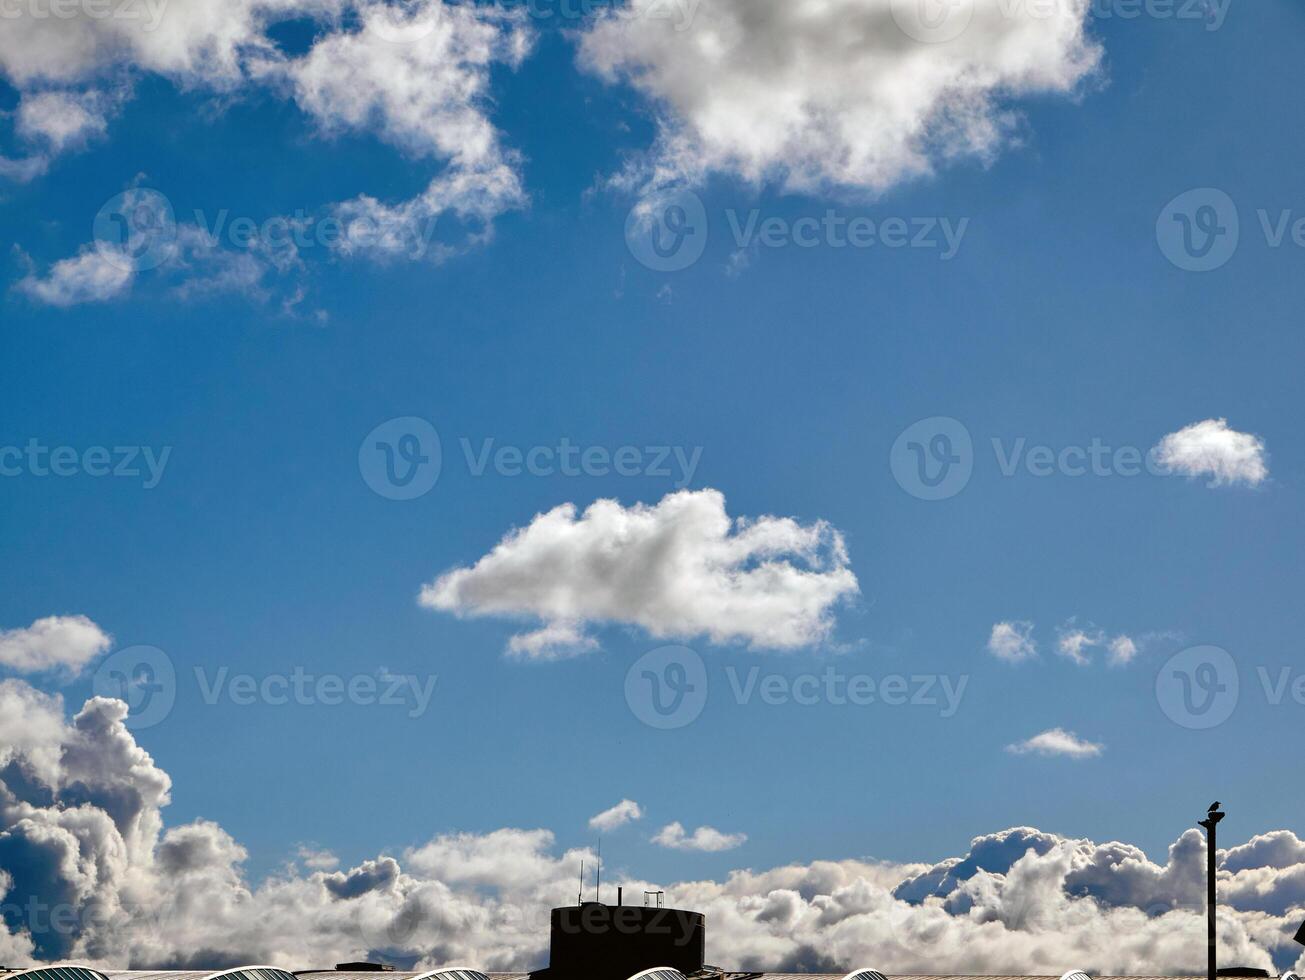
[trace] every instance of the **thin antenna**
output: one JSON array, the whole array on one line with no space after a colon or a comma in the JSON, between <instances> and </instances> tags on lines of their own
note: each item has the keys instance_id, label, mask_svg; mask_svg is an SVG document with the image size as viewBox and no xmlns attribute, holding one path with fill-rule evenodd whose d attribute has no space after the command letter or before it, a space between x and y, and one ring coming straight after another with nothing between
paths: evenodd
<instances>
[{"instance_id":1,"label":"thin antenna","mask_svg":"<svg viewBox=\"0 0 1305 980\"><path fill-rule=\"evenodd\" d=\"M598 842L598 851L597 858L598 862L596 880L596 895L595 902L601 902L601 850L602 842L600 836Z\"/></svg>"},{"instance_id":2,"label":"thin antenna","mask_svg":"<svg viewBox=\"0 0 1305 980\"><path fill-rule=\"evenodd\" d=\"M580 863L580 889L578 893L578 898L577 905L583 905L583 889L584 867L583 858Z\"/></svg>"}]
</instances>

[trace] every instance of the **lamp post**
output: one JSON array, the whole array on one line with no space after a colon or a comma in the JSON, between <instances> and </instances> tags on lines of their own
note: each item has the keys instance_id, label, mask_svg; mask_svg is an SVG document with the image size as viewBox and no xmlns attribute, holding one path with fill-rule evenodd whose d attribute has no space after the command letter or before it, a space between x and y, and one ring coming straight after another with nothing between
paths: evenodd
<instances>
[{"instance_id":1,"label":"lamp post","mask_svg":"<svg viewBox=\"0 0 1305 980\"><path fill-rule=\"evenodd\" d=\"M1217 980L1216 898L1216 826L1227 815L1219 809L1219 801L1215 801L1209 808L1205 819L1198 822L1207 832L1207 932L1208 980Z\"/></svg>"}]
</instances>

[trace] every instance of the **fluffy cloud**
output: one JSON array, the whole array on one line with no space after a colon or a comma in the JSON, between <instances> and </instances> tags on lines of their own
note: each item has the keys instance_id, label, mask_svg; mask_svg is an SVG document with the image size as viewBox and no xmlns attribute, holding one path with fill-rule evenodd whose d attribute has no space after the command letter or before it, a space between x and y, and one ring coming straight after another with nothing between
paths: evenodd
<instances>
[{"instance_id":1,"label":"fluffy cloud","mask_svg":"<svg viewBox=\"0 0 1305 980\"><path fill-rule=\"evenodd\" d=\"M1123 666L1132 662L1136 657L1139 651L1138 643L1128 635L1121 634L1110 641L1108 647L1110 666Z\"/></svg>"},{"instance_id":2,"label":"fluffy cloud","mask_svg":"<svg viewBox=\"0 0 1305 980\"><path fill-rule=\"evenodd\" d=\"M700 826L692 834L688 834L682 824L677 821L664 826L652 839L653 843L663 847L676 850L706 852L719 852L735 849L747 841L747 835L740 833L724 833L709 826Z\"/></svg>"},{"instance_id":3,"label":"fluffy cloud","mask_svg":"<svg viewBox=\"0 0 1305 980\"><path fill-rule=\"evenodd\" d=\"M634 801L625 799L616 805L596 815L589 820L590 828L603 832L612 831L630 822L642 819L643 815L642 808Z\"/></svg>"},{"instance_id":4,"label":"fluffy cloud","mask_svg":"<svg viewBox=\"0 0 1305 980\"><path fill-rule=\"evenodd\" d=\"M53 616L39 619L27 627L0 631L0 665L20 672L29 673L60 670L76 676L90 662L109 649L113 638L86 616L70 616Z\"/></svg>"},{"instance_id":5,"label":"fluffy cloud","mask_svg":"<svg viewBox=\"0 0 1305 980\"><path fill-rule=\"evenodd\" d=\"M217 824L207 821L164 827L171 782L125 728L125 704L96 697L67 721L62 702L15 680L0 686L0 949L7 964L69 959L122 969L266 962L294 969L372 956L394 957L426 969L461 962L499 973L538 967L547 961L548 909L575 895L575 871L590 850L557 851L550 831L507 828L484 834L445 834L401 854L376 856L344 871L320 866L310 848L303 868L292 864L255 885L242 872L246 850ZM1198 973L1204 961L1203 838L1196 830L1185 831L1159 865L1130 844L1071 839L1025 827L975 838L966 853L927 865L844 860L731 872L724 878L671 883L624 878L629 891L665 889L669 905L708 914L708 960L734 968L837 972L868 962L890 973L1056 974L1071 965L1096 974ZM1220 943L1229 963L1286 968L1301 957L1291 937L1305 913L1305 843L1284 829L1219 853ZM48 926L51 909L59 911L59 928Z\"/></svg>"},{"instance_id":6,"label":"fluffy cloud","mask_svg":"<svg viewBox=\"0 0 1305 980\"><path fill-rule=\"evenodd\" d=\"M75 256L57 261L44 275L32 273L19 282L16 288L34 300L47 305L64 308L88 303L103 302L120 297L129 291L135 278L131 257L123 250L107 243L84 246Z\"/></svg>"},{"instance_id":7,"label":"fluffy cloud","mask_svg":"<svg viewBox=\"0 0 1305 980\"><path fill-rule=\"evenodd\" d=\"M637 625L656 638L707 636L716 643L745 641L753 648L788 649L820 643L831 633L833 605L859 592L840 533L822 521L805 526L790 518L730 519L721 492L705 490L673 493L656 504L625 507L613 500L600 500L578 515L574 504L561 505L511 533L472 567L454 569L422 588L420 602L427 607L463 615L533 617L543 621L542 629L513 638L509 651L533 657L559 656L591 644L581 631L585 623L615 622Z\"/></svg>"},{"instance_id":8,"label":"fluffy cloud","mask_svg":"<svg viewBox=\"0 0 1305 980\"><path fill-rule=\"evenodd\" d=\"M233 0L215 5L204 0L142 0L133 16L95 17L82 10L60 20L37 16L26 6L7 19L0 41L0 75L22 94L13 133L27 156L0 157L0 177L30 181L45 171L53 157L104 134L115 111L132 96L137 78L146 73L164 76L179 88L230 101L257 89L292 98L324 135L372 134L432 167L430 186L410 200L384 203L364 193L327 210L346 225L339 254L443 259L486 241L496 216L525 204L517 155L505 147L490 118L489 73L498 65L517 67L529 51L532 37L524 12L492 5L420 0L396 5L385 0ZM133 272L97 245L57 264L46 277L30 276L22 289L38 301L64 306L118 297L130 287ZM257 293L271 264L267 254L210 249L210 258L223 266L217 273L181 288L186 295L223 289ZM271 38L272 27L290 20L315 23L315 35L303 55L289 56ZM443 218L441 241L433 241L436 223Z\"/></svg>"},{"instance_id":9,"label":"fluffy cloud","mask_svg":"<svg viewBox=\"0 0 1305 980\"><path fill-rule=\"evenodd\" d=\"M1100 755L1104 748L1102 744L1089 742L1066 730L1056 727L1042 732L1024 741L1007 746L1007 751L1016 754L1036 754L1046 756L1065 756L1073 758L1086 758Z\"/></svg>"},{"instance_id":10,"label":"fluffy cloud","mask_svg":"<svg viewBox=\"0 0 1305 980\"><path fill-rule=\"evenodd\" d=\"M1003 621L993 625L987 645L988 652L999 659L1011 663L1016 663L1037 657L1037 646L1032 637L1033 623L1025 621Z\"/></svg>"},{"instance_id":11,"label":"fluffy cloud","mask_svg":"<svg viewBox=\"0 0 1305 980\"><path fill-rule=\"evenodd\" d=\"M1158 462L1172 471L1190 477L1209 476L1211 487L1236 484L1258 486L1269 476L1264 443L1258 436L1232 430L1225 419L1207 419L1165 436L1153 450Z\"/></svg>"},{"instance_id":12,"label":"fluffy cloud","mask_svg":"<svg viewBox=\"0 0 1305 980\"><path fill-rule=\"evenodd\" d=\"M628 176L655 186L702 179L711 172L731 173L752 182L774 180L795 192L847 188L876 193L909 178L930 173L938 163L959 157L990 160L1015 136L1020 124L1013 102L1037 94L1071 95L1097 67L1102 49L1085 34L1089 8L1085 0L1038 6L981 0L951 8L973 14L954 37L938 38L911 20L912 5L894 0L698 0L688 24L664 14L665 0L631 0L602 14L583 35L580 63L609 82L626 81L650 101L659 129L649 160Z\"/></svg>"}]
</instances>

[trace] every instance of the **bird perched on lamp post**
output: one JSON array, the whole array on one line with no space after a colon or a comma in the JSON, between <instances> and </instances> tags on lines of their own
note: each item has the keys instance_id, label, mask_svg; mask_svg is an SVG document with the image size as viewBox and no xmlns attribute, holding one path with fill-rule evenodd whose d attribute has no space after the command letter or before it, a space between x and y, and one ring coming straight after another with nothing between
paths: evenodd
<instances>
[{"instance_id":1,"label":"bird perched on lamp post","mask_svg":"<svg viewBox=\"0 0 1305 980\"><path fill-rule=\"evenodd\" d=\"M1207 934L1208 980L1217 980L1216 909L1217 904L1216 891L1216 825L1227 815L1220 809L1220 802L1216 800L1208 809L1206 819L1200 821L1199 825L1207 830Z\"/></svg>"}]
</instances>

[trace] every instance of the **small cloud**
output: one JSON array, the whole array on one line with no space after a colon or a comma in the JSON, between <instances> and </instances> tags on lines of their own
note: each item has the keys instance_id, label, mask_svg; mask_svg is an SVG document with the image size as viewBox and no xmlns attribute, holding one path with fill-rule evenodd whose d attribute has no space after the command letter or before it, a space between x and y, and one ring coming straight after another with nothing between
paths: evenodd
<instances>
[{"instance_id":1,"label":"small cloud","mask_svg":"<svg viewBox=\"0 0 1305 980\"><path fill-rule=\"evenodd\" d=\"M1191 478L1207 475L1211 478L1209 486L1214 487L1241 483L1250 486L1258 486L1269 476L1264 443L1259 437L1231 429L1223 418L1198 422L1165 436L1153 451L1159 463L1171 470Z\"/></svg>"},{"instance_id":2,"label":"small cloud","mask_svg":"<svg viewBox=\"0 0 1305 980\"><path fill-rule=\"evenodd\" d=\"M1109 662L1111 666L1123 666L1132 662L1140 650L1135 640L1128 636L1121 634L1110 641L1108 648L1109 654Z\"/></svg>"},{"instance_id":3,"label":"small cloud","mask_svg":"<svg viewBox=\"0 0 1305 980\"><path fill-rule=\"evenodd\" d=\"M0 665L22 673L38 673L55 670L63 670L74 676L80 673L87 664L109 649L113 639L88 617L78 616L53 616L39 619L27 627L0 632Z\"/></svg>"},{"instance_id":4,"label":"small cloud","mask_svg":"<svg viewBox=\"0 0 1305 980\"><path fill-rule=\"evenodd\" d=\"M46 305L64 308L90 303L104 302L119 297L130 289L135 277L130 257L123 251L109 244L99 243L83 247L76 256L60 260L53 265L46 276L31 274L19 282L16 288L35 300Z\"/></svg>"},{"instance_id":5,"label":"small cloud","mask_svg":"<svg viewBox=\"0 0 1305 980\"><path fill-rule=\"evenodd\" d=\"M702 826L696 829L691 836L687 834L682 824L677 821L665 826L652 839L653 843L673 850L705 852L721 852L737 848L747 840L747 834L727 834L708 826Z\"/></svg>"},{"instance_id":6,"label":"small cloud","mask_svg":"<svg viewBox=\"0 0 1305 980\"><path fill-rule=\"evenodd\" d=\"M1037 656L1037 646L1032 637L1033 623L1026 621L1003 621L993 625L987 647L988 652L999 659L1011 663L1021 662Z\"/></svg>"},{"instance_id":7,"label":"small cloud","mask_svg":"<svg viewBox=\"0 0 1305 980\"><path fill-rule=\"evenodd\" d=\"M1063 756L1073 758L1086 758L1099 756L1105 748L1103 744L1086 741L1073 733L1058 727L1049 729L1022 742L1009 745L1005 748L1010 753L1019 755L1034 754L1045 756Z\"/></svg>"},{"instance_id":8,"label":"small cloud","mask_svg":"<svg viewBox=\"0 0 1305 980\"><path fill-rule=\"evenodd\" d=\"M596 815L589 820L590 828L603 832L612 831L628 823L641 819L644 814L638 803L628 799L623 799L620 803Z\"/></svg>"},{"instance_id":9,"label":"small cloud","mask_svg":"<svg viewBox=\"0 0 1305 980\"><path fill-rule=\"evenodd\" d=\"M331 871L339 867L339 859L331 851L301 844L297 850L297 857L304 866L313 871Z\"/></svg>"},{"instance_id":10,"label":"small cloud","mask_svg":"<svg viewBox=\"0 0 1305 980\"><path fill-rule=\"evenodd\" d=\"M1058 630L1057 650L1062 655L1080 666L1086 666L1091 662L1085 651L1092 648L1101 646L1104 642L1104 633L1094 628L1084 629L1076 627L1072 619Z\"/></svg>"}]
</instances>

